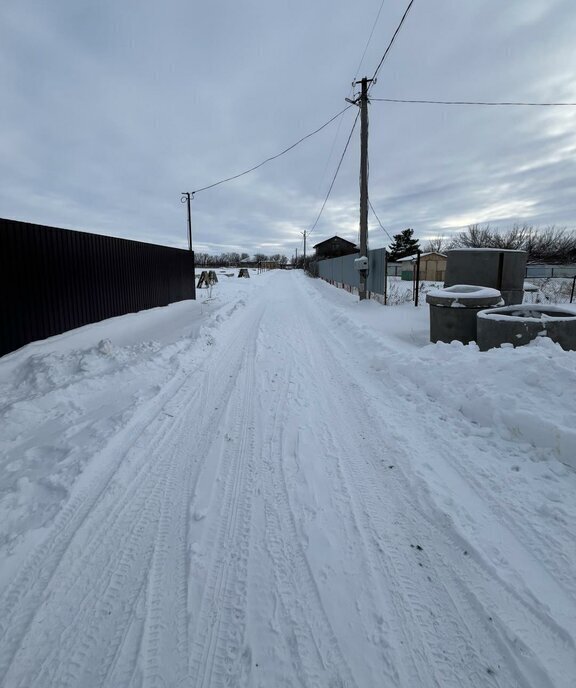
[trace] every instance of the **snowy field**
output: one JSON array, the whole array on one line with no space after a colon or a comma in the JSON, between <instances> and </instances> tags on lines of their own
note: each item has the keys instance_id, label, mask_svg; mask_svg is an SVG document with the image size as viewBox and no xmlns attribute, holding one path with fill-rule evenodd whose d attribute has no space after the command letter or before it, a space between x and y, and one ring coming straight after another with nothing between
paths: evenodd
<instances>
[{"instance_id":1,"label":"snowy field","mask_svg":"<svg viewBox=\"0 0 576 688\"><path fill-rule=\"evenodd\" d=\"M244 279L221 276L211 293L199 290L198 300L109 320L27 346L0 359L0 684L3 688L120 687L324 687L443 688L490 687L575 688L576 676L576 355L542 338L528 347L479 352L475 345L429 345L427 306L381 307L297 272L274 271Z\"/></svg>"}]
</instances>

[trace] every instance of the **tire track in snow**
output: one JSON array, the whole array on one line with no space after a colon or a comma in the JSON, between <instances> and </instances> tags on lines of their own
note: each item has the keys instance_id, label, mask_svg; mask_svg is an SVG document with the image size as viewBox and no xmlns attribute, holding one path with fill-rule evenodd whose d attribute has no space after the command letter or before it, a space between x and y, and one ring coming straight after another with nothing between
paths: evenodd
<instances>
[{"instance_id":1,"label":"tire track in snow","mask_svg":"<svg viewBox=\"0 0 576 688\"><path fill-rule=\"evenodd\" d=\"M99 525L85 550L83 546L84 538L70 551L71 564L64 575L57 580L50 593L56 604L64 599L76 600L74 617L70 618L60 613L59 626L66 629L63 633L52 625L53 632L60 634L61 640L52 661L60 667L85 666L88 649L107 647L110 635L105 616L98 621L98 609L111 616L115 600L122 600L122 605L129 609L131 605L124 605L124 600L130 600L134 590L141 587L149 567L162 501L166 499L170 471L174 469L173 463L155 461L155 453L162 454L164 444L169 441L181 421L175 421L155 435L154 450L143 464L124 495L115 495L118 507L110 510L104 501L89 516ZM115 615L111 618L119 635L129 622L129 614ZM76 681L76 676L70 673L68 679L58 676L58 685ZM126 569L135 567L137 579L126 578ZM37 655L36 643L32 642L28 644ZM96 664L100 667L105 665L101 656ZM50 612L42 610L45 618ZM79 656L74 655L74 646Z\"/></svg>"},{"instance_id":2,"label":"tire track in snow","mask_svg":"<svg viewBox=\"0 0 576 688\"><path fill-rule=\"evenodd\" d=\"M469 557L464 565L453 568L456 555L461 557L462 548L441 528L428 520L415 501L406 498L410 493L410 485L397 479L400 471L391 474L391 478L381 470L368 471L371 462L358 456L358 447L363 445L365 457L380 456L387 444L386 437L378 432L379 418L371 417L370 400L335 355L333 341L324 336L324 344L311 351L310 376L322 358L328 359L326 369L336 370L342 381L341 387L335 389L331 426L325 424L323 434L334 455L346 457L341 463L352 491L363 506L360 511L368 541L372 546L374 560L398 586L407 609L398 612L405 617L403 623L420 630L420 638L413 646L427 648L422 660L422 671L435 667L440 672L432 685L486 685L500 681L507 671L509 685L554 685L543 668L529 658L520 670L519 661L527 657L525 652L512 653L510 642L502 642L502 635L489 626L487 610L492 608L489 603L501 581L490 578ZM392 525L393 532L404 532L406 542L426 541L442 551L442 556L417 550L419 561L414 557L410 561L386 539ZM523 600L509 596L507 590L500 589L500 596L524 622L529 621L536 638L542 618ZM442 620L442 633L447 639L448 653L439 648L431 613ZM433 594L435 598L430 601L421 593L428 577L417 577L420 568L431 572L435 586L429 586L428 597ZM359 430L354 441L332 430L346 422ZM566 636L551 626L548 641L557 649L565 643ZM338 418L339 411L351 398L356 401L347 418ZM476 592L482 590L486 603L480 606L471 593L465 594L469 586ZM394 483L394 489L384 491L375 489L378 479ZM475 637L475 646L491 650L487 659L481 657L469 643ZM488 662L493 658L502 659L502 671L491 668ZM454 672L454 667L463 666L466 661L469 677ZM314 315L314 322L322 321L322 315ZM436 513L436 521L442 521L442 514ZM489 593L485 588L488 582L493 586ZM395 398L395 406L402 408L401 403ZM363 413L356 412L355 408L363 408Z\"/></svg>"},{"instance_id":3,"label":"tire track in snow","mask_svg":"<svg viewBox=\"0 0 576 688\"><path fill-rule=\"evenodd\" d=\"M49 587L63 558L68 555L72 562L81 562L87 544L85 540L73 547L74 537L95 508L102 503L107 491L112 486L120 467L138 453L135 449L143 444L142 436L148 437L151 433L147 430L158 416L158 409L187 382L180 375L160 393L155 400L149 402L138 417L132 420L93 461L93 467L82 476L76 489L51 528L47 537L31 555L0 599L0 677L26 630L33 620L45 590ZM137 476L131 481L136 489L143 478L149 466L145 463L137 468ZM106 531L106 524L96 521L95 534L88 537L101 537L101 533ZM150 439L153 448L164 440L162 430ZM120 502L113 507L114 511L124 509L126 505ZM167 436L172 429L170 425L163 428ZM134 446L134 437L139 438Z\"/></svg>"},{"instance_id":4,"label":"tire track in snow","mask_svg":"<svg viewBox=\"0 0 576 688\"><path fill-rule=\"evenodd\" d=\"M552 680L533 658L535 649L544 656L555 651L565 655L564 666L572 667L568 673L576 673L576 649L572 637L563 626L552 617L532 592L523 590L505 578L481 556L475 553L460 560L461 575L454 577L452 583L445 588L448 595L454 593L459 600L466 599L468 605L476 609L479 616L489 616L494 622L492 633L497 640L497 647L512 665L522 660L526 666L518 669L519 675L523 670L529 678L522 679L528 685L556 685L557 678ZM482 502L484 511L489 506L488 514L483 515L484 520L488 519L486 527L500 530L503 538L524 558L523 567L543 585L542 581L556 589L565 606L565 619L575 618L576 606L563 587L539 561L537 547L533 552L515 533L517 529L525 531L521 526L515 526L503 506L486 490L477 490L478 480L471 470L460 470L463 464L449 448L445 453L452 468L459 475L467 487L472 487L476 498ZM424 500L413 505L438 541L444 541L446 556L438 560L441 569L449 559L448 550L460 552L470 549L470 544L454 530L446 515L435 507L424 509L427 499L423 493ZM423 438L427 436L430 447L437 443L441 446L440 437L436 437L438 430L429 424L425 424L422 430L416 429L415 439L407 438L403 451L404 459L395 461L399 469L391 479L396 480L401 477L404 488L397 494L408 494L411 485L403 474L402 465L410 463L408 446L415 452L426 451ZM540 649L547 642L549 650L542 653ZM526 644L526 639L531 639L532 651ZM499 617L502 628L495 627ZM400 404L390 411L394 413L400 408ZM442 521L448 527L438 528ZM443 577L450 579L449 573Z\"/></svg>"},{"instance_id":5,"label":"tire track in snow","mask_svg":"<svg viewBox=\"0 0 576 688\"><path fill-rule=\"evenodd\" d=\"M314 404L322 406L322 417L316 430L321 439L319 444L324 447L323 459L329 471L335 471L339 479L333 481L332 488L347 506L347 518L351 520L358 535L355 547L357 554L363 557L369 578L381 601L380 606L376 608L382 617L383 630L394 640L387 643L387 655L385 659L391 679L396 685L417 686L445 686L439 673L437 659L428 644L419 619L415 618L412 607L405 604L403 595L398 594L397 586L400 581L411 583L411 578L392 561L389 549L383 544L381 535L375 535L366 502L369 496L350 480L344 464L351 461L357 454L362 443L357 441L368 436L368 428L354 432L357 415L353 409L358 397L348 386L343 390L342 385L348 376L343 366L332 354L330 344L325 340L319 345L315 339L305 340L305 354L300 357L306 362L301 375L307 381L309 388L322 389L322 380L315 378L329 369L333 384L330 399L315 399ZM303 329L309 330L317 319L304 309ZM348 408L347 418L339 417L341 408ZM442 657L441 664L449 663L448 658ZM344 434L341 428L351 428Z\"/></svg>"},{"instance_id":6,"label":"tire track in snow","mask_svg":"<svg viewBox=\"0 0 576 688\"><path fill-rule=\"evenodd\" d=\"M290 376L300 363L294 359L294 347L283 345L284 353L290 352L288 360L283 360L283 368L277 377L270 405L263 396L260 412L266 418L262 460L264 469L263 488L264 495L265 537L264 547L272 561L275 579L275 588L284 622L289 628L289 647L294 671L303 686L312 685L346 686L351 688L357 685L339 644L324 607L318 587L301 543L290 501L284 466L284 451L282 429L286 423ZM276 313L276 323L268 321L266 332L275 334L277 339L284 339L288 336L280 313ZM269 385L269 379L260 377L259 388L264 391ZM298 326L290 331L300 331Z\"/></svg>"},{"instance_id":7,"label":"tire track in snow","mask_svg":"<svg viewBox=\"0 0 576 688\"><path fill-rule=\"evenodd\" d=\"M214 545L214 554L206 576L206 583L200 606L190 661L191 673L196 687L225 686L239 674L249 670L249 655L243 648L246 619L246 596L248 560L250 545L251 500L253 479L254 431L254 347L252 341L242 358L240 372L228 404L229 418L225 426L233 428L232 446L225 446L222 462L226 475L222 492L220 521Z\"/></svg>"},{"instance_id":8,"label":"tire track in snow","mask_svg":"<svg viewBox=\"0 0 576 688\"><path fill-rule=\"evenodd\" d=\"M216 360L200 391L195 394L194 387L182 380L169 405L156 414L164 419L160 431L150 422L135 447L129 448L118 476L109 473L96 499L82 503L83 494L68 506L63 531L55 524L52 537L33 555L18 580L22 583L28 579L36 582L21 595L9 595L11 616L3 616L6 626L12 633L2 645L5 672L14 664L15 675L30 666L42 686L53 674L52 667L57 666L58 685L76 684L80 670L93 670L87 659L98 659L96 673L89 685L100 685L106 681L113 663L119 663L118 653L134 618L134 611L145 577L150 587L148 614L142 645L145 656L146 680L151 684L163 681L158 665L160 638L157 632L160 626L177 630L161 636L175 637L180 666L169 667L181 675L187 675L187 615L186 606L188 490L192 461L185 454L197 450L197 473L207 449L211 430L220 420L235 382L235 377L223 375L239 356L229 356L239 343L232 339L223 346L222 365ZM178 621L175 627L167 616L161 584L171 578L170 591L176 590L176 599L169 609L176 610ZM62 630L55 632L57 643L33 642L43 632L37 621L48 621ZM212 412L203 413L206 396L211 389L214 375L226 383L217 389ZM113 629L93 619L94 609L107 610ZM59 613L69 592L77 609ZM183 429L199 418L203 421L195 433ZM159 553L148 578L150 559L155 550ZM152 447L142 463L142 444ZM174 526L177 533L175 541L169 537ZM135 573L131 579L126 575L131 566ZM123 608L119 613L113 605L119 602ZM172 573L175 568L178 572L176 586ZM257 325L260 314L256 312L253 324ZM45 655L43 661L38 655L39 648ZM162 654L162 664L166 667L166 656ZM50 607L57 609L51 618Z\"/></svg>"},{"instance_id":9,"label":"tire track in snow","mask_svg":"<svg viewBox=\"0 0 576 688\"><path fill-rule=\"evenodd\" d=\"M443 456L446 465L478 501L489 507L489 517L511 537L516 547L520 546L521 556L533 558L530 568L537 569L542 580L548 579L547 586L557 589L566 618L576 618L575 587L571 568L564 565L570 562L565 558L557 562L544 559L539 553L550 549L549 537L543 535L535 528L527 528L524 523L526 515L515 503L509 504L497 495L501 494L501 487L493 478L487 469L472 465L461 456L456 454L451 446L445 446ZM477 426L463 416L457 419L450 428L427 421L430 407L437 408L438 417L447 422L446 410L437 399L418 387L411 378L405 375L398 379L396 369L392 368L393 372L388 378L397 398L404 399L416 409L428 407L428 414L423 414L422 421L431 444L443 444L442 433L448 430L462 441L464 454L472 442L472 451L478 451L474 444ZM527 453L525 448L512 442L503 451L501 443L483 438L483 452L490 452L504 464L511 465L511 457L526 458ZM573 536L568 528L557 531L559 538L556 542L556 549L569 551L573 544ZM530 517L534 512L528 511Z\"/></svg>"}]
</instances>

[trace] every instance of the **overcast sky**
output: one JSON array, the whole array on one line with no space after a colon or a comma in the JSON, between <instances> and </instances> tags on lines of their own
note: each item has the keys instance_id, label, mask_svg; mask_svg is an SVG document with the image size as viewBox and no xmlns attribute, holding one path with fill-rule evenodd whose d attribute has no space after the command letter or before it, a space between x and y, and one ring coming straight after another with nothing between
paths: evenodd
<instances>
[{"instance_id":1,"label":"overcast sky","mask_svg":"<svg viewBox=\"0 0 576 688\"><path fill-rule=\"evenodd\" d=\"M179 195L240 172L287 147L344 109L354 77L372 76L409 0L213 0L209 2L133 0L1 0L0 15L0 216L182 247L186 246L186 214ZM507 108L370 103L370 200L390 235L412 226L420 238L450 234L472 223L576 226L576 108ZM416 0L370 94L374 98L474 100L576 101L576 8L571 0ZM291 254L302 249L301 232L311 227L321 207L356 114L354 106L337 121L284 156L242 178L197 194L192 204L194 246L200 252L238 251ZM310 238L311 245L336 233L356 242L358 234L359 132L357 128L323 215ZM390 242L370 213L370 247L380 247ZM380 7L381 13L361 66L360 61Z\"/></svg>"}]
</instances>

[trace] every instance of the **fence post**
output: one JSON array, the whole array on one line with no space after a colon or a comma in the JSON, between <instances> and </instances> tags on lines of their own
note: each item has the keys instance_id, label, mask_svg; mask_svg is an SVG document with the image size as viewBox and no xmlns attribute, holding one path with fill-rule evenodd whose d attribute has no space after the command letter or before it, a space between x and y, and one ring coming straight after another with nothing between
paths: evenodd
<instances>
[{"instance_id":1,"label":"fence post","mask_svg":"<svg viewBox=\"0 0 576 688\"><path fill-rule=\"evenodd\" d=\"M415 269L415 274L416 278L415 285L415 306L418 306L419 295L420 277L420 258L421 252L419 249L417 252L417 257Z\"/></svg>"},{"instance_id":2,"label":"fence post","mask_svg":"<svg viewBox=\"0 0 576 688\"><path fill-rule=\"evenodd\" d=\"M388 265L388 253L385 249L384 252L384 290L383 288L384 294L384 305L387 305L387 287L388 275L387 271Z\"/></svg>"}]
</instances>

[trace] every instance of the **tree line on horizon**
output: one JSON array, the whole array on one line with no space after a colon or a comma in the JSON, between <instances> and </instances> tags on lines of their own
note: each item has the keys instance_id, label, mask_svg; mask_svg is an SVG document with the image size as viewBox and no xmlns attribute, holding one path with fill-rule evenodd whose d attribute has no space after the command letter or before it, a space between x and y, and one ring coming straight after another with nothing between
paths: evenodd
<instances>
[{"instance_id":1,"label":"tree line on horizon","mask_svg":"<svg viewBox=\"0 0 576 688\"><path fill-rule=\"evenodd\" d=\"M448 250L458 248L488 248L522 250L528 251L528 262L552 263L563 264L576 262L576 230L551 226L540 229L529 225L516 224L507 229L492 228L488 225L472 224L465 230L451 237L441 236L426 240L422 247L419 239L414 238L414 230L410 227L393 236L392 241L388 248L388 261L393 262L414 254L418 251L443 253ZM234 266L246 260L254 263L273 262L283 265L291 263L299 267L304 267L304 260L302 255L290 260L285 255L277 253L270 255L259 253L252 255L246 252L225 252L215 255L203 252L195 252L195 265L209 267ZM313 260L313 256L308 256L306 262Z\"/></svg>"},{"instance_id":2,"label":"tree line on horizon","mask_svg":"<svg viewBox=\"0 0 576 688\"><path fill-rule=\"evenodd\" d=\"M413 237L414 230L408 229L393 236L393 240L388 249L390 262L415 254L418 250L441 253L451 249L462 248L486 248L523 250L527 252L529 262L566 264L567 263L576 263L576 231L552 226L540 229L529 225L516 224L507 229L496 229L486 225L472 224L464 231L449 238L442 236L427 240L422 250L419 241Z\"/></svg>"},{"instance_id":3,"label":"tree line on horizon","mask_svg":"<svg viewBox=\"0 0 576 688\"><path fill-rule=\"evenodd\" d=\"M246 252L224 252L217 255L213 255L205 252L195 252L195 264L198 266L208 267L235 266L244 261L248 261L256 263L267 262L275 262L282 265L288 264L288 259L285 255L279 254L268 255L261 253L257 253L252 256Z\"/></svg>"}]
</instances>

